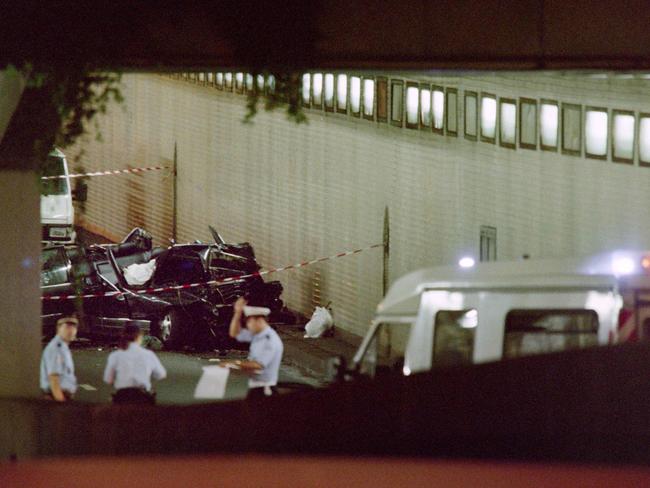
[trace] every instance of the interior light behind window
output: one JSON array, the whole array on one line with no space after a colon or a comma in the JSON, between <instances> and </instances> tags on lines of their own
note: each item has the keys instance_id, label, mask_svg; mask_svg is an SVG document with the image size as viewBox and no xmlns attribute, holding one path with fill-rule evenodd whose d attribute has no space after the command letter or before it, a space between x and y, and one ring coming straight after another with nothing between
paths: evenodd
<instances>
[{"instance_id":1,"label":"interior light behind window","mask_svg":"<svg viewBox=\"0 0 650 488\"><path fill-rule=\"evenodd\" d=\"M558 106L553 104L548 104L542 103L540 109L540 130L541 142L543 146L552 147L557 147L558 143Z\"/></svg>"}]
</instances>

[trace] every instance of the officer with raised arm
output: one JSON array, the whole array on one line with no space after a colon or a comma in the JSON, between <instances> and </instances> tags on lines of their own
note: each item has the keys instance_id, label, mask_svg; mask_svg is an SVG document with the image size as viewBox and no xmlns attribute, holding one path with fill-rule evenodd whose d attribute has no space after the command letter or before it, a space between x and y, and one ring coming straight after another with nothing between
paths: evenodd
<instances>
[{"instance_id":1,"label":"officer with raised arm","mask_svg":"<svg viewBox=\"0 0 650 488\"><path fill-rule=\"evenodd\" d=\"M43 351L40 366L40 387L47 398L60 402L65 402L72 399L77 389L77 383L72 356L69 345L76 337L78 326L78 320L74 317L63 317L56 322L56 334Z\"/></svg>"},{"instance_id":2,"label":"officer with raised arm","mask_svg":"<svg viewBox=\"0 0 650 488\"><path fill-rule=\"evenodd\" d=\"M250 342L250 349L247 361L232 361L233 366L249 375L249 389L247 398L260 398L277 394L276 388L283 351L283 344L277 333L268 323L266 319L270 313L269 308L248 306L246 299L240 297L234 305L234 313L230 325L229 333L231 337L241 342ZM245 319L245 328L242 328L242 319Z\"/></svg>"}]
</instances>

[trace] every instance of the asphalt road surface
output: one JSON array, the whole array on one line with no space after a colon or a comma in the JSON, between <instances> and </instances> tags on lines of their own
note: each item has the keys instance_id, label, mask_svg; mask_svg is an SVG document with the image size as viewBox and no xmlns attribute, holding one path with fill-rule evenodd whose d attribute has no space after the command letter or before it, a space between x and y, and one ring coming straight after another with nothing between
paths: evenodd
<instances>
[{"instance_id":1,"label":"asphalt road surface","mask_svg":"<svg viewBox=\"0 0 650 488\"><path fill-rule=\"evenodd\" d=\"M217 364L214 359L237 358L245 358L246 351L230 351L223 356L215 352L197 353L158 351L156 353L167 371L167 379L154 383L158 404L180 404L203 403L207 401L194 399L194 391L202 373L202 367ZM102 346L75 343L72 350L79 387L74 399L81 402L106 403L111 401L112 388L104 383L102 378L108 355L115 348ZM283 364L280 373L280 385L289 383L295 387L318 387L318 381L306 375L296 368ZM225 400L245 398L247 391L247 377L241 373L233 370L229 376Z\"/></svg>"}]
</instances>

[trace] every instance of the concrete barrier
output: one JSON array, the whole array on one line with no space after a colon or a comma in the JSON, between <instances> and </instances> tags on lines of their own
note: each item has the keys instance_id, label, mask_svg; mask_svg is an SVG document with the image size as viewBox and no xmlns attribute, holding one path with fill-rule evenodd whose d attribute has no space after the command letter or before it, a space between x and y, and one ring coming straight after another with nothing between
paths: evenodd
<instances>
[{"instance_id":1,"label":"concrete barrier","mask_svg":"<svg viewBox=\"0 0 650 488\"><path fill-rule=\"evenodd\" d=\"M34 457L61 455L85 455L170 454L223 452L297 453L304 454L396 455L555 461L650 464L650 421L650 345L628 345L533 357L469 367L446 369L427 374L334 385L327 389L299 392L253 402L229 402L184 406L136 406L58 405L36 400L0 400L0 414L3 422L1 456Z\"/></svg>"}]
</instances>

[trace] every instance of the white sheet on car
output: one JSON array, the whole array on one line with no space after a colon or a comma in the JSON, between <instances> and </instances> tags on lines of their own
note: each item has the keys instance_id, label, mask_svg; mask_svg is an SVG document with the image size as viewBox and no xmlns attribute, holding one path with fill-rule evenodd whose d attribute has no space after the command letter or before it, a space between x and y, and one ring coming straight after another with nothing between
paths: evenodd
<instances>
[{"instance_id":1,"label":"white sheet on car","mask_svg":"<svg viewBox=\"0 0 650 488\"><path fill-rule=\"evenodd\" d=\"M129 285L142 285L148 282L155 271L156 265L156 260L153 259L145 263L134 263L124 268L124 275L125 279Z\"/></svg>"}]
</instances>

